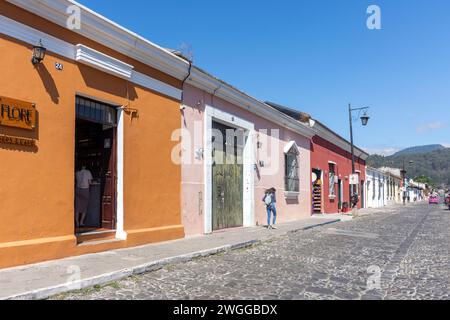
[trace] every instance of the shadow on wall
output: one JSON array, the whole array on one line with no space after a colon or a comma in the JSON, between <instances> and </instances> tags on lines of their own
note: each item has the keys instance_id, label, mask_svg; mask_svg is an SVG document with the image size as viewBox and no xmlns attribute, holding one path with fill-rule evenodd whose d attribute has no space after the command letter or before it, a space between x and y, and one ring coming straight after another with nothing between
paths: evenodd
<instances>
[{"instance_id":1,"label":"shadow on wall","mask_svg":"<svg viewBox=\"0 0 450 320\"><path fill-rule=\"evenodd\" d=\"M38 73L41 78L42 82L44 85L47 92L55 104L59 104L59 100L60 96L55 82L45 65L41 64L40 64L36 66Z\"/></svg>"},{"instance_id":2,"label":"shadow on wall","mask_svg":"<svg viewBox=\"0 0 450 320\"><path fill-rule=\"evenodd\" d=\"M127 100L132 101L136 100L139 97L135 89L134 85L129 85L129 81L121 79L101 73L102 74L101 78L99 75L99 71L87 66L79 65L79 69L86 85L91 88L98 90L102 92L106 92L114 96L118 96Z\"/></svg>"}]
</instances>

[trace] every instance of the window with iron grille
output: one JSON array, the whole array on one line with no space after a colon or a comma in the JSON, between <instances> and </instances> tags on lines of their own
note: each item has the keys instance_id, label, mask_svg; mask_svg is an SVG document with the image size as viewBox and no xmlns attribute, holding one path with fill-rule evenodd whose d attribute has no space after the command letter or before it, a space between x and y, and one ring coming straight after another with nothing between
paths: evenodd
<instances>
[{"instance_id":1,"label":"window with iron grille","mask_svg":"<svg viewBox=\"0 0 450 320\"><path fill-rule=\"evenodd\" d=\"M331 197L335 197L336 195L336 170L335 165L330 163L329 166L329 196Z\"/></svg>"},{"instance_id":2,"label":"window with iron grille","mask_svg":"<svg viewBox=\"0 0 450 320\"><path fill-rule=\"evenodd\" d=\"M113 106L90 99L78 96L76 98L76 116L77 118L105 125L116 126L117 122L117 115L116 108Z\"/></svg>"},{"instance_id":3,"label":"window with iron grille","mask_svg":"<svg viewBox=\"0 0 450 320\"><path fill-rule=\"evenodd\" d=\"M289 192L300 192L299 177L299 153L292 149L287 153L285 155L285 190Z\"/></svg>"}]
</instances>

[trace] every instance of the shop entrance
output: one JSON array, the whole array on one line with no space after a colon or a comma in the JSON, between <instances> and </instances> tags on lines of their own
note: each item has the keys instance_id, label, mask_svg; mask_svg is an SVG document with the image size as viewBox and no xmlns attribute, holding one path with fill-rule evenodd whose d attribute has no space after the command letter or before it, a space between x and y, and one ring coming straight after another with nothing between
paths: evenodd
<instances>
[{"instance_id":1,"label":"shop entrance","mask_svg":"<svg viewBox=\"0 0 450 320\"><path fill-rule=\"evenodd\" d=\"M322 171L318 169L313 169L312 172L312 213L315 214L321 214L322 212L322 196L323 198L322 191L323 184L322 177Z\"/></svg>"},{"instance_id":2,"label":"shop entrance","mask_svg":"<svg viewBox=\"0 0 450 320\"><path fill-rule=\"evenodd\" d=\"M92 233L99 234L103 232L112 236L112 232L116 227L116 145L116 109L112 106L101 103L86 98L76 97L76 104L75 163L76 167L75 196L76 234L80 235ZM91 177L90 184L86 182L86 176Z\"/></svg>"}]
</instances>

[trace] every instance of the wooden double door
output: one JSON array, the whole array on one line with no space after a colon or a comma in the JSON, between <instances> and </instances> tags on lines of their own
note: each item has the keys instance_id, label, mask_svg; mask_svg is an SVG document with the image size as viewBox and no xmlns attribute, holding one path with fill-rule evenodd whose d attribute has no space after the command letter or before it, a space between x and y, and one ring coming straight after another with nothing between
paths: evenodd
<instances>
[{"instance_id":1,"label":"wooden double door","mask_svg":"<svg viewBox=\"0 0 450 320\"><path fill-rule=\"evenodd\" d=\"M212 137L213 153L212 176L212 228L214 231L218 230L243 226L243 153L245 142L245 134L243 130L230 127L217 122L213 122L213 133Z\"/></svg>"}]
</instances>

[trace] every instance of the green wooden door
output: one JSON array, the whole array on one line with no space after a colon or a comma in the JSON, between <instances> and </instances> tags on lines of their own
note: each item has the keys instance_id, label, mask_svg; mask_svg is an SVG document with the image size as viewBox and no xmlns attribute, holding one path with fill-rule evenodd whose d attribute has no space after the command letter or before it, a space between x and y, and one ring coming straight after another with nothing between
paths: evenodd
<instances>
[{"instance_id":1,"label":"green wooden door","mask_svg":"<svg viewBox=\"0 0 450 320\"><path fill-rule=\"evenodd\" d=\"M219 230L223 229L243 226L243 163L242 159L243 149L243 138L238 138L242 131L229 127L219 123L213 122L213 129L216 133L212 136L213 144L212 186L212 224L213 230Z\"/></svg>"}]
</instances>

